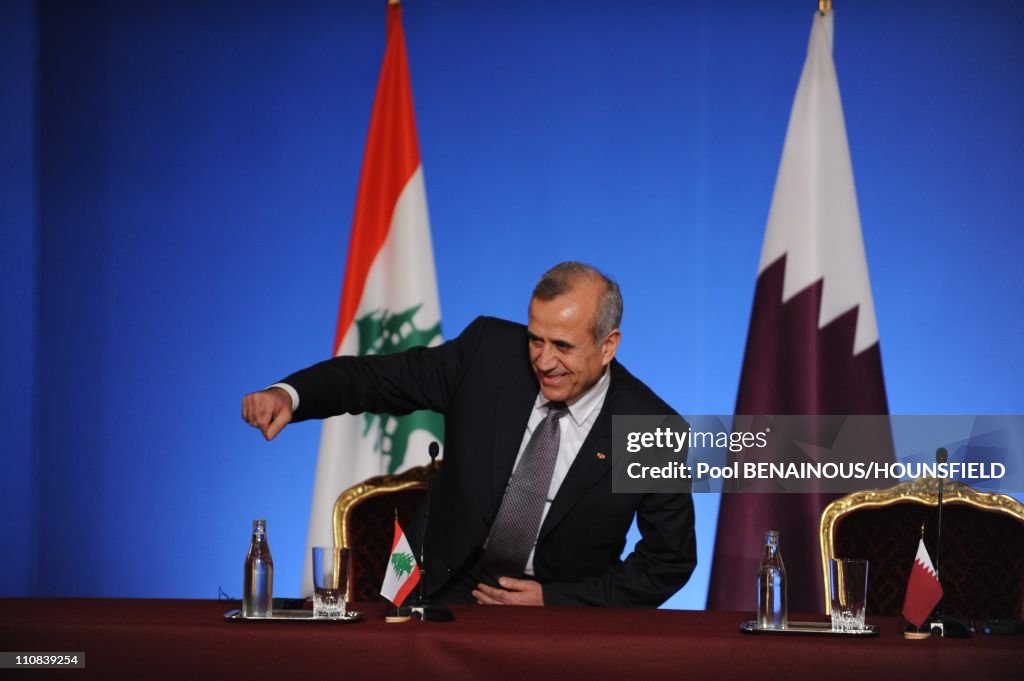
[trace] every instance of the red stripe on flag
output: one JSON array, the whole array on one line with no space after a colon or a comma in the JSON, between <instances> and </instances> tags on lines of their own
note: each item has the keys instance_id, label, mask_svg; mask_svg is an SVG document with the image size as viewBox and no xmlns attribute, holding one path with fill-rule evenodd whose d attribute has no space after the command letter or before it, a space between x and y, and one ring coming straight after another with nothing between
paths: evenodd
<instances>
[{"instance_id":1,"label":"red stripe on flag","mask_svg":"<svg viewBox=\"0 0 1024 681\"><path fill-rule=\"evenodd\" d=\"M402 191L420 163L411 87L400 5L390 5L388 9L387 44L371 117L355 208L334 344L334 355L338 354L345 335L352 323L362 297L369 271L386 239L396 204Z\"/></svg>"},{"instance_id":2,"label":"red stripe on flag","mask_svg":"<svg viewBox=\"0 0 1024 681\"><path fill-rule=\"evenodd\" d=\"M393 541L391 551L392 555L396 550L400 542L403 533L396 517L394 523L394 528Z\"/></svg>"},{"instance_id":3,"label":"red stripe on flag","mask_svg":"<svg viewBox=\"0 0 1024 681\"><path fill-rule=\"evenodd\" d=\"M408 579L403 584L396 595L394 602L397 605L401 606L405 601L408 596L417 585L420 579L420 573L417 567Z\"/></svg>"}]
</instances>

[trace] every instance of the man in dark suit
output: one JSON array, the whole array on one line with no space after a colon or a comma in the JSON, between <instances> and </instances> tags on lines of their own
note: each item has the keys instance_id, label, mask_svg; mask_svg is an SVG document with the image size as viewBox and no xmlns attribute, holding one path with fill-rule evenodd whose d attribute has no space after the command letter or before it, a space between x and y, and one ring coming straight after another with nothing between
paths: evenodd
<instances>
[{"instance_id":1,"label":"man in dark suit","mask_svg":"<svg viewBox=\"0 0 1024 681\"><path fill-rule=\"evenodd\" d=\"M428 594L445 601L475 601L483 604L657 606L683 586L696 565L693 507L689 494L613 494L611 473L612 415L674 414L672 409L614 359L621 336L622 299L617 285L591 266L570 262L552 267L533 290L527 326L487 317L477 318L455 339L434 348L422 347L390 355L334 358L293 374L277 385L243 398L243 418L271 440L288 422L346 413L383 412L399 415L428 408L445 416L445 456L432 493L425 586ZM642 537L626 560L619 560L634 514ZM409 536L420 537L415 526Z\"/></svg>"}]
</instances>

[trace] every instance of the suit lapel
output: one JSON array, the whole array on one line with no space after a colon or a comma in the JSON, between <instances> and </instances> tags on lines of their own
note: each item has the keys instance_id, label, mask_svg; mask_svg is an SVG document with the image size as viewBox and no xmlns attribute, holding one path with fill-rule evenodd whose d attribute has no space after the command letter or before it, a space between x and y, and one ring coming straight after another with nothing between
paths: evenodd
<instances>
[{"instance_id":1,"label":"suit lapel","mask_svg":"<svg viewBox=\"0 0 1024 681\"><path fill-rule=\"evenodd\" d=\"M542 541L573 507L577 501L596 485L611 469L611 459L610 450L612 442L611 434L596 436L593 429L576 457L551 506L540 531L538 542ZM605 457L598 457L600 452ZM595 431L598 423L594 427Z\"/></svg>"}]
</instances>

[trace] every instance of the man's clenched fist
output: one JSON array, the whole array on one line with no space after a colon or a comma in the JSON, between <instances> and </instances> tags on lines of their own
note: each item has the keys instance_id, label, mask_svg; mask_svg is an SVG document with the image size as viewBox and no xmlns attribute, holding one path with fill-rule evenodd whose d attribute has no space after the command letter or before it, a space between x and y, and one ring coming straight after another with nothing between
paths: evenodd
<instances>
[{"instance_id":1,"label":"man's clenched fist","mask_svg":"<svg viewBox=\"0 0 1024 681\"><path fill-rule=\"evenodd\" d=\"M271 440L291 421L293 413L291 396L284 390L279 388L272 388L252 393L245 396L242 401L242 417L250 425L259 429L267 440Z\"/></svg>"}]
</instances>

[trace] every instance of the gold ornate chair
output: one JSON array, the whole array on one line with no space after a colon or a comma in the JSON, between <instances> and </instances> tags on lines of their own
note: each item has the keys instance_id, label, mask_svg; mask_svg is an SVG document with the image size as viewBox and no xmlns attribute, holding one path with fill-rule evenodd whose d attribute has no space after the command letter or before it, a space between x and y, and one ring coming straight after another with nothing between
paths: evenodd
<instances>
[{"instance_id":1,"label":"gold ornate chair","mask_svg":"<svg viewBox=\"0 0 1024 681\"><path fill-rule=\"evenodd\" d=\"M945 593L943 603L944 611L961 619L1024 618L1024 505L1007 495L982 493L960 483L945 480L940 571ZM907 583L921 534L922 523L926 526L925 544L934 562L938 479L928 478L898 484L888 489L859 491L833 501L823 512L820 524L820 539L826 613L830 611L828 563L831 558L856 558L869 560L868 613L876 615L896 615L900 613Z\"/></svg>"},{"instance_id":2,"label":"gold ornate chair","mask_svg":"<svg viewBox=\"0 0 1024 681\"><path fill-rule=\"evenodd\" d=\"M379 591L384 578L385 570L393 539L393 529L396 512L400 525L407 531L419 503L426 492L428 483L440 466L439 462L416 467L396 475L375 476L342 492L336 500L333 511L333 529L335 546L349 548L352 552L352 564L346 594L349 601L375 601L380 599Z\"/></svg>"}]
</instances>

